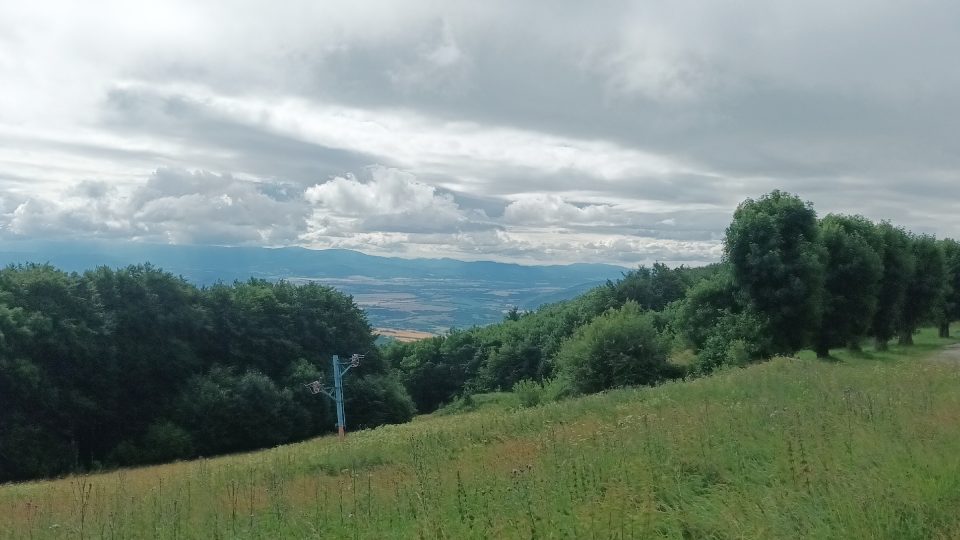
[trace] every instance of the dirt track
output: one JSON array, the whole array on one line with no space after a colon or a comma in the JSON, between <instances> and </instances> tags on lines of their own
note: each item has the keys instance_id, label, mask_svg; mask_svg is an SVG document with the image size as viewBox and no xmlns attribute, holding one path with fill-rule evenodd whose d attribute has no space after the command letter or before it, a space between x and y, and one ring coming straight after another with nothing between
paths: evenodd
<instances>
[{"instance_id":1,"label":"dirt track","mask_svg":"<svg viewBox=\"0 0 960 540\"><path fill-rule=\"evenodd\" d=\"M945 361L953 361L960 362L960 344L955 344L947 347L932 357L932 359L936 360Z\"/></svg>"}]
</instances>

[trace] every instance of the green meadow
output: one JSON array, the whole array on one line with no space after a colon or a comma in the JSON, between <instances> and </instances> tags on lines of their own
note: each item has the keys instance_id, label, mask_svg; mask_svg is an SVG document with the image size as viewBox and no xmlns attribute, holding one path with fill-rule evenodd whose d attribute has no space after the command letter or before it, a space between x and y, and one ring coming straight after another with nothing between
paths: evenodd
<instances>
[{"instance_id":1,"label":"green meadow","mask_svg":"<svg viewBox=\"0 0 960 540\"><path fill-rule=\"evenodd\" d=\"M507 397L482 401L476 411L420 417L413 422L349 434L343 442L331 436L254 453L28 483L0 486L0 538L727 538L862 538L919 539L960 537L960 364L941 351L958 340L937 338L933 330L923 330L913 347L892 346L889 351L835 352L832 358L819 361L807 353L650 388L621 389L531 408L519 408Z\"/></svg>"}]
</instances>

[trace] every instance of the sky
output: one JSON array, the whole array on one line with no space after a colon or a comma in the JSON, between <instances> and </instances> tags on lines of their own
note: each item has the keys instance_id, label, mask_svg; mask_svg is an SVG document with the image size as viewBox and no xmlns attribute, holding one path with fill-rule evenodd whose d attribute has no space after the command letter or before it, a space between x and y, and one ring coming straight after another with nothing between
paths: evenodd
<instances>
[{"instance_id":1,"label":"sky","mask_svg":"<svg viewBox=\"0 0 960 540\"><path fill-rule=\"evenodd\" d=\"M97 239L182 244L348 248L381 255L496 260L535 264L584 262L702 264L721 259L723 233L738 202L780 188L813 202L820 215L835 211L891 220L916 232L960 238L960 3L953 0L881 1L850 0L628 1L385 0L321 1L87 1L1 0L0 5L0 240Z\"/></svg>"}]
</instances>

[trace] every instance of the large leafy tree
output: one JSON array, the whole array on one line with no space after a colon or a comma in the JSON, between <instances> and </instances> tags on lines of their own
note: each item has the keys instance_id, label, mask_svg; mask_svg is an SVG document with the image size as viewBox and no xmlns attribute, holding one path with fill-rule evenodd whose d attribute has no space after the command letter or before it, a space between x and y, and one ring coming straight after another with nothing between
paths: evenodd
<instances>
[{"instance_id":1,"label":"large leafy tree","mask_svg":"<svg viewBox=\"0 0 960 540\"><path fill-rule=\"evenodd\" d=\"M699 282L690 289L680 307L677 330L689 343L697 351L703 348L718 322L726 316L741 312L743 307L737 302L736 291L730 271L728 267L709 278Z\"/></svg>"},{"instance_id":2,"label":"large leafy tree","mask_svg":"<svg viewBox=\"0 0 960 540\"><path fill-rule=\"evenodd\" d=\"M400 372L402 381L414 402L419 412L431 412L443 404L452 400L462 389L465 382L465 358L461 358L458 352L469 354L465 351L453 351L445 355L443 349L450 337L442 337L438 339L423 340L409 344L394 344L384 350L384 355Z\"/></svg>"},{"instance_id":3,"label":"large leafy tree","mask_svg":"<svg viewBox=\"0 0 960 540\"><path fill-rule=\"evenodd\" d=\"M820 223L820 242L826 254L824 289L820 327L815 343L815 349L818 357L827 357L831 347L858 344L860 339L867 334L877 306L877 297L883 272L882 261L877 249L880 243L872 223L861 216L828 215Z\"/></svg>"},{"instance_id":4,"label":"large leafy tree","mask_svg":"<svg viewBox=\"0 0 960 540\"><path fill-rule=\"evenodd\" d=\"M642 266L625 274L622 278L615 283L608 281L607 286L611 291L618 305L622 305L628 301L633 301L639 304L642 308L656 311L660 311L669 303L683 298L689 285L685 277L686 270L683 266L673 269L662 263L658 262L651 267Z\"/></svg>"},{"instance_id":5,"label":"large leafy tree","mask_svg":"<svg viewBox=\"0 0 960 540\"><path fill-rule=\"evenodd\" d=\"M947 285L942 306L940 311L939 330L940 337L950 337L950 322L960 320L960 243L952 239L946 239L941 242L944 255Z\"/></svg>"},{"instance_id":6,"label":"large leafy tree","mask_svg":"<svg viewBox=\"0 0 960 540\"><path fill-rule=\"evenodd\" d=\"M942 303L946 290L946 269L943 252L939 243L930 235L921 235L911 238L911 247L915 264L915 269L908 283L899 323L899 343L906 345L913 345L913 335L921 323L935 318L935 310Z\"/></svg>"},{"instance_id":7,"label":"large leafy tree","mask_svg":"<svg viewBox=\"0 0 960 540\"><path fill-rule=\"evenodd\" d=\"M871 326L871 333L875 338L877 350L886 350L890 339L895 337L906 297L908 287L915 269L915 260L910 238L906 231L887 222L882 222L875 227L879 240L881 260L883 271L878 292L876 309Z\"/></svg>"},{"instance_id":8,"label":"large leafy tree","mask_svg":"<svg viewBox=\"0 0 960 540\"><path fill-rule=\"evenodd\" d=\"M774 191L756 200L748 199L739 205L726 234L725 253L731 267L734 284L748 307L761 318L770 336L770 353L793 353L808 344L819 323L824 280L823 256L817 243L818 225L816 214L810 203L805 203L796 196L779 191Z\"/></svg>"}]
</instances>

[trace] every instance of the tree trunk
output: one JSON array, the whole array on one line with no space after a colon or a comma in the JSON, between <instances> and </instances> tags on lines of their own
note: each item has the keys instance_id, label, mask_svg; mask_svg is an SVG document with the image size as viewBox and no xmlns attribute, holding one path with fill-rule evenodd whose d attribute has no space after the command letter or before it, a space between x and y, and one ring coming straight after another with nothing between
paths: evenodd
<instances>
[{"instance_id":1,"label":"tree trunk","mask_svg":"<svg viewBox=\"0 0 960 540\"><path fill-rule=\"evenodd\" d=\"M939 330L939 338L950 338L950 325L949 321L945 321L940 323Z\"/></svg>"},{"instance_id":2,"label":"tree trunk","mask_svg":"<svg viewBox=\"0 0 960 540\"><path fill-rule=\"evenodd\" d=\"M875 349L878 351L887 351L889 348L888 340L886 339L876 338L875 343Z\"/></svg>"},{"instance_id":3,"label":"tree trunk","mask_svg":"<svg viewBox=\"0 0 960 540\"><path fill-rule=\"evenodd\" d=\"M906 331L900 334L899 341L899 345L910 346L914 345L913 336L913 331Z\"/></svg>"}]
</instances>

